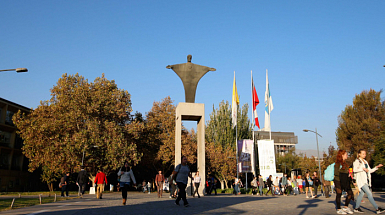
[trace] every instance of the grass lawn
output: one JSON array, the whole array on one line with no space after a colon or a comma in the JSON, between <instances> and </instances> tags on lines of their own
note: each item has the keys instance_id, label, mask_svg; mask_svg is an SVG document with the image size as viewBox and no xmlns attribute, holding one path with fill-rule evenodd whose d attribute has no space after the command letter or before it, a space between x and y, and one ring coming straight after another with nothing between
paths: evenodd
<instances>
[{"instance_id":1,"label":"grass lawn","mask_svg":"<svg viewBox=\"0 0 385 215\"><path fill-rule=\"evenodd\" d=\"M15 203L14 201L13 209L21 208L40 204L40 201L38 195L40 194L47 195L50 193L48 192L36 192L32 193L20 193L21 194L21 198L15 198ZM57 193L55 192L52 194L51 192L51 197L42 197L42 204L54 202L54 194L56 193L57 197L56 201L61 201L71 199L78 198L77 193L78 192L71 192L69 193L70 197L60 197L60 192ZM11 198L0 198L0 211L10 210L11 208L10 207L13 200L13 198L9 197ZM19 193L7 193L7 195L18 195ZM34 195L36 196L36 198L31 196ZM1 196L7 196L3 194L2 194ZM71 196L72 193L72 198Z\"/></svg>"}]
</instances>

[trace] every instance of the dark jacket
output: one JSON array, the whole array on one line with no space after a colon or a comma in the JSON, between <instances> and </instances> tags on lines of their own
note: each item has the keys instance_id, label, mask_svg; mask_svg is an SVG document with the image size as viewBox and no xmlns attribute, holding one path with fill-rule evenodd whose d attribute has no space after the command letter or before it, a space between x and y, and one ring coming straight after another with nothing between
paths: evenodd
<instances>
[{"instance_id":1,"label":"dark jacket","mask_svg":"<svg viewBox=\"0 0 385 215\"><path fill-rule=\"evenodd\" d=\"M80 184L82 184L87 183L88 179L87 172L85 170L81 170L78 174L77 178L77 182Z\"/></svg>"}]
</instances>

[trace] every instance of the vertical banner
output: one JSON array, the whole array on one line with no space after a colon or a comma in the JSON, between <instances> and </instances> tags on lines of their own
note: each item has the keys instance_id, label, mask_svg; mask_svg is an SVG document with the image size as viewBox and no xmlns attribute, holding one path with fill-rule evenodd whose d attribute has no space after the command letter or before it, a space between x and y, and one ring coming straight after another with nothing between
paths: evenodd
<instances>
[{"instance_id":1,"label":"vertical banner","mask_svg":"<svg viewBox=\"0 0 385 215\"><path fill-rule=\"evenodd\" d=\"M239 158L238 164L238 168L239 172L254 172L255 165L254 158L254 147L253 140L247 140L249 139L245 140L238 140L237 144L238 150L238 160Z\"/></svg>"},{"instance_id":2,"label":"vertical banner","mask_svg":"<svg viewBox=\"0 0 385 215\"><path fill-rule=\"evenodd\" d=\"M270 175L275 175L276 173L275 157L274 144L274 140L259 140L257 141L258 147L258 152L259 162L260 174L263 178L267 178Z\"/></svg>"}]
</instances>

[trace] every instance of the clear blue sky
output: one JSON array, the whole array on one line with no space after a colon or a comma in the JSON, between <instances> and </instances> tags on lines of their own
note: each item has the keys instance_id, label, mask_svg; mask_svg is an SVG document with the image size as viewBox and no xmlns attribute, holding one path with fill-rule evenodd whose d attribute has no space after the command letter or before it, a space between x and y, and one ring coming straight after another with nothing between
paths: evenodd
<instances>
[{"instance_id":1,"label":"clear blue sky","mask_svg":"<svg viewBox=\"0 0 385 215\"><path fill-rule=\"evenodd\" d=\"M177 103L184 102L184 90L181 80L173 71L165 68L169 64L185 63L187 54L193 54L193 63L216 68L217 71L208 73L200 80L197 91L196 102L205 104L206 121L211 113L213 104L217 108L222 99L231 102L233 74L235 70L241 105L251 102L250 71L253 71L254 81L261 103L257 108L260 122L263 128L264 112L265 70L269 69L269 78L274 107L271 117L272 131L295 132L299 139L298 149L316 149L315 134L303 133L303 129L317 129L322 136L319 140L321 150L326 150L330 143L335 145L335 133L338 117L347 104L351 104L354 96L364 90L384 88L385 72L385 1L200 1L20 1L2 0L0 4L0 70L27 66L29 73L2 72L0 76L0 97L4 98L28 107L36 108L41 100L50 100L50 89L64 73L73 74L78 73L91 81L105 72L107 79L114 79L120 88L127 90L132 96L133 110L144 114L150 110L154 102L169 96ZM195 127L191 123L186 126Z\"/></svg>"}]
</instances>

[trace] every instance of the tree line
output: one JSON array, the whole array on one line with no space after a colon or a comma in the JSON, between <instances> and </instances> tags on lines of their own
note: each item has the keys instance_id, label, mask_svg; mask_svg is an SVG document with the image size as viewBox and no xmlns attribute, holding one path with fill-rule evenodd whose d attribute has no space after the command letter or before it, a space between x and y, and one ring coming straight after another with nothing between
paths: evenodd
<instances>
[{"instance_id":1,"label":"tree line","mask_svg":"<svg viewBox=\"0 0 385 215\"><path fill-rule=\"evenodd\" d=\"M18 129L18 134L24 139L23 152L29 161L29 172L41 168L42 172L42 180L47 183L52 191L52 182L56 181L65 172L75 172L82 163L93 173L102 168L107 174L115 172L127 160L133 166L140 170L139 176L146 177L155 175L157 171L161 170L166 173L173 169L175 148L175 114L176 106L170 97L154 102L151 110L144 114L138 112L132 113L131 95L125 90L119 89L115 81L106 79L104 74L91 82L78 74L73 75L64 74L50 91L51 95L50 100L40 102L40 106L28 113L19 112L13 116L13 120ZM370 90L363 92L355 97L352 105L348 105L338 118L339 126L336 131L338 147L346 149L350 154L354 154L358 148L364 147L376 163L384 161L384 156L383 152L385 140L384 125L384 103L380 98L381 91ZM236 175L235 146L236 133L231 124L231 108L228 101L222 101L217 108L213 108L210 118L206 123L206 173L212 174L227 186L228 182ZM193 170L196 170L197 154L197 145L196 134L193 129L189 131L182 125L182 154L188 157ZM237 126L238 139L250 139L252 135L252 126L248 116L248 105L244 104L238 111ZM314 168L312 159L295 155L295 151L283 156L277 155L277 163L285 163L288 169L296 166L310 169ZM325 156L332 160L333 154L329 149L329 154ZM323 168L329 162L323 162Z\"/></svg>"}]
</instances>

